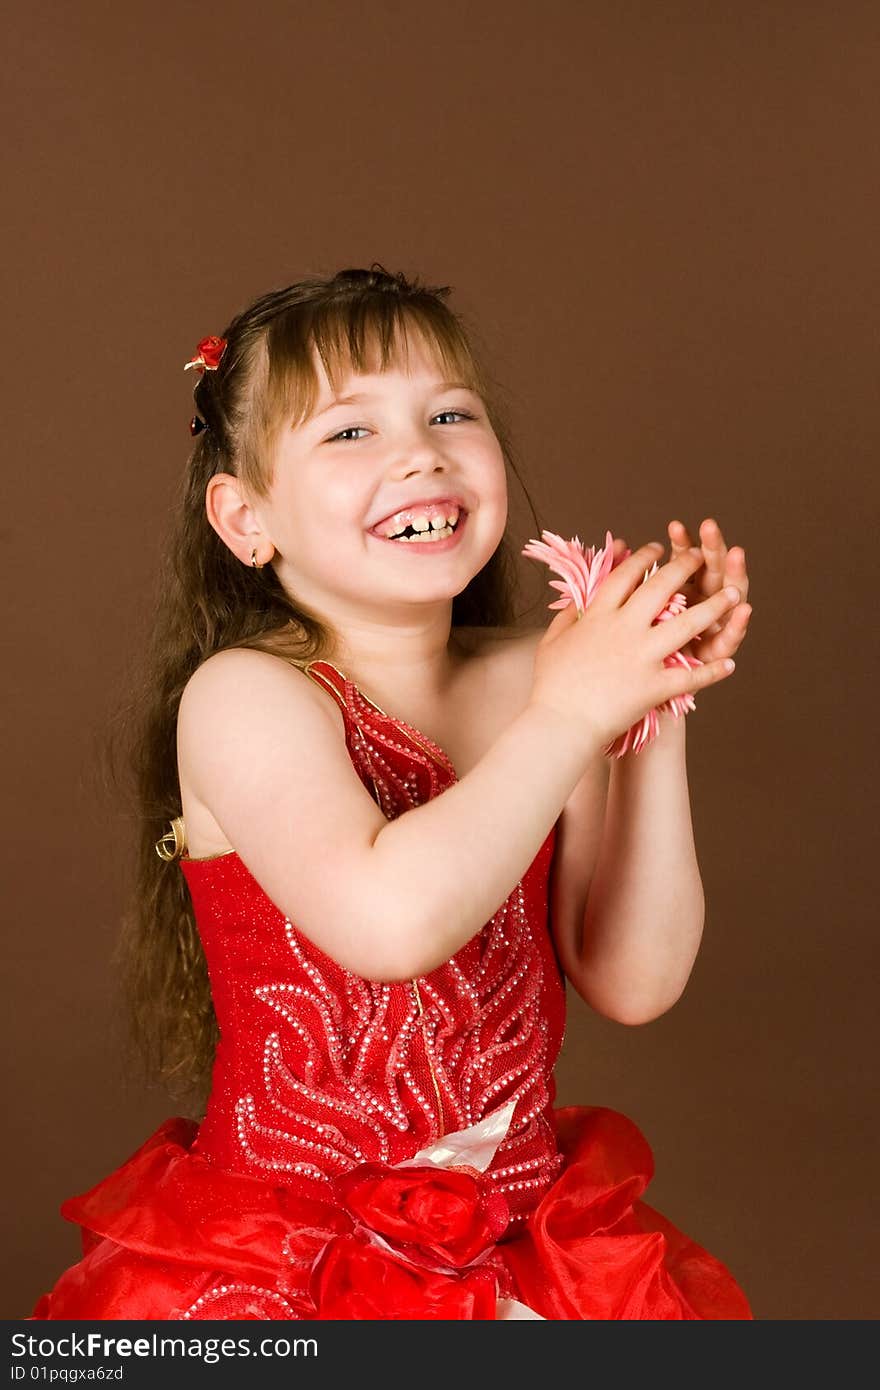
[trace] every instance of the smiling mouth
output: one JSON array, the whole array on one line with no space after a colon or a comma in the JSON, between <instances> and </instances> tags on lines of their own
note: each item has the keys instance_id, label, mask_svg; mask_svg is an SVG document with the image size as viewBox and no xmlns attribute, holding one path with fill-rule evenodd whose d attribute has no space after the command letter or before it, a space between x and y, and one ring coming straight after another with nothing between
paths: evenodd
<instances>
[{"instance_id":1,"label":"smiling mouth","mask_svg":"<svg viewBox=\"0 0 880 1390\"><path fill-rule=\"evenodd\" d=\"M426 544L431 544L442 539L446 539L453 535L458 528L463 514L460 514L455 523L451 525L449 523L439 528L430 527L425 531L416 531L411 524L407 525L404 531L392 537L382 537L385 539L407 543Z\"/></svg>"},{"instance_id":2,"label":"smiling mouth","mask_svg":"<svg viewBox=\"0 0 880 1390\"><path fill-rule=\"evenodd\" d=\"M402 533L392 537L384 536L373 530L367 532L380 541L392 545L399 545L422 549L437 548L445 548L464 528L468 513L461 509L454 524L447 523L438 529L433 526L424 531L417 531L409 524Z\"/></svg>"}]
</instances>

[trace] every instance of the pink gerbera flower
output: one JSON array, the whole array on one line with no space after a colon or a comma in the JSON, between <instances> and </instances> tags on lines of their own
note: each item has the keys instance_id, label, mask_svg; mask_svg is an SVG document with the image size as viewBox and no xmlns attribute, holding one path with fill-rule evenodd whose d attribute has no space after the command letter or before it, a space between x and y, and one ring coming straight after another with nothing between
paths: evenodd
<instances>
[{"instance_id":1,"label":"pink gerbera flower","mask_svg":"<svg viewBox=\"0 0 880 1390\"><path fill-rule=\"evenodd\" d=\"M568 541L548 530L542 530L543 541L530 540L522 551L523 555L543 562L562 578L549 581L551 587L561 592L563 597L549 604L549 609L563 609L574 603L580 616L592 600L597 588L612 570L632 553L627 548L615 563L613 553L613 538L610 531L606 531L605 544L599 551L594 547L586 548L577 536ZM690 693L663 702L608 745L604 752L619 758L631 749L637 753L660 733L660 713L666 711L678 717L695 708L695 699ZM660 622L676 616L688 607L684 593L676 592L653 621ZM679 650L664 657L664 665L694 668L703 663ZM642 582L646 582L658 568L656 560L651 568L645 571Z\"/></svg>"}]
</instances>

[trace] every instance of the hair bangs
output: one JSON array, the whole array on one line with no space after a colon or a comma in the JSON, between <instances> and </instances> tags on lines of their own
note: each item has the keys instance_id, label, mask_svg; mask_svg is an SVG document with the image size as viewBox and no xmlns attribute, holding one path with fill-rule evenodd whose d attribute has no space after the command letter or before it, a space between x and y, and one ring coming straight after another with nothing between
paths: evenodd
<instances>
[{"instance_id":1,"label":"hair bangs","mask_svg":"<svg viewBox=\"0 0 880 1390\"><path fill-rule=\"evenodd\" d=\"M355 297L339 298L316 305L298 305L278 314L268 326L265 339L266 369L261 375L263 401L256 404L267 457L271 457L281 429L301 426L314 411L322 388L315 365L318 357L333 391L338 393L351 375L381 373L392 368L408 373L411 343L417 342L445 380L456 380L485 398L485 382L457 320L446 307L428 299L423 304L374 291Z\"/></svg>"}]
</instances>

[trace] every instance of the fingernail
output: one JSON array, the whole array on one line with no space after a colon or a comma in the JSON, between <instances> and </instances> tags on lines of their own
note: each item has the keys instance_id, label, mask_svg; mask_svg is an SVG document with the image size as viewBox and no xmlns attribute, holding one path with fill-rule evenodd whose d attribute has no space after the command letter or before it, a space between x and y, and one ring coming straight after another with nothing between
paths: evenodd
<instances>
[{"instance_id":1,"label":"fingernail","mask_svg":"<svg viewBox=\"0 0 880 1390\"><path fill-rule=\"evenodd\" d=\"M724 591L726 597L731 601L738 600L740 596L738 588L734 586L727 586Z\"/></svg>"},{"instance_id":2,"label":"fingernail","mask_svg":"<svg viewBox=\"0 0 880 1390\"><path fill-rule=\"evenodd\" d=\"M730 658L724 660L723 665L724 669L729 672L734 670L736 664L734 660Z\"/></svg>"}]
</instances>

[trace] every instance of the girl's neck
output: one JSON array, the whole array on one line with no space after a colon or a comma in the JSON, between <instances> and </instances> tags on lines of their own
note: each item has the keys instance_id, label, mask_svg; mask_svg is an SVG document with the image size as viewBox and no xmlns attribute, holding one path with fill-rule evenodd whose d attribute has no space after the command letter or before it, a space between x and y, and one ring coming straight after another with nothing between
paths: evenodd
<instances>
[{"instance_id":1,"label":"girl's neck","mask_svg":"<svg viewBox=\"0 0 880 1390\"><path fill-rule=\"evenodd\" d=\"M408 708L430 708L446 701L455 686L467 658L466 647L451 630L444 642L425 634L396 639L391 633L387 643L371 638L366 645L349 636L329 660L366 695L381 705L383 696L393 703L405 703Z\"/></svg>"}]
</instances>

